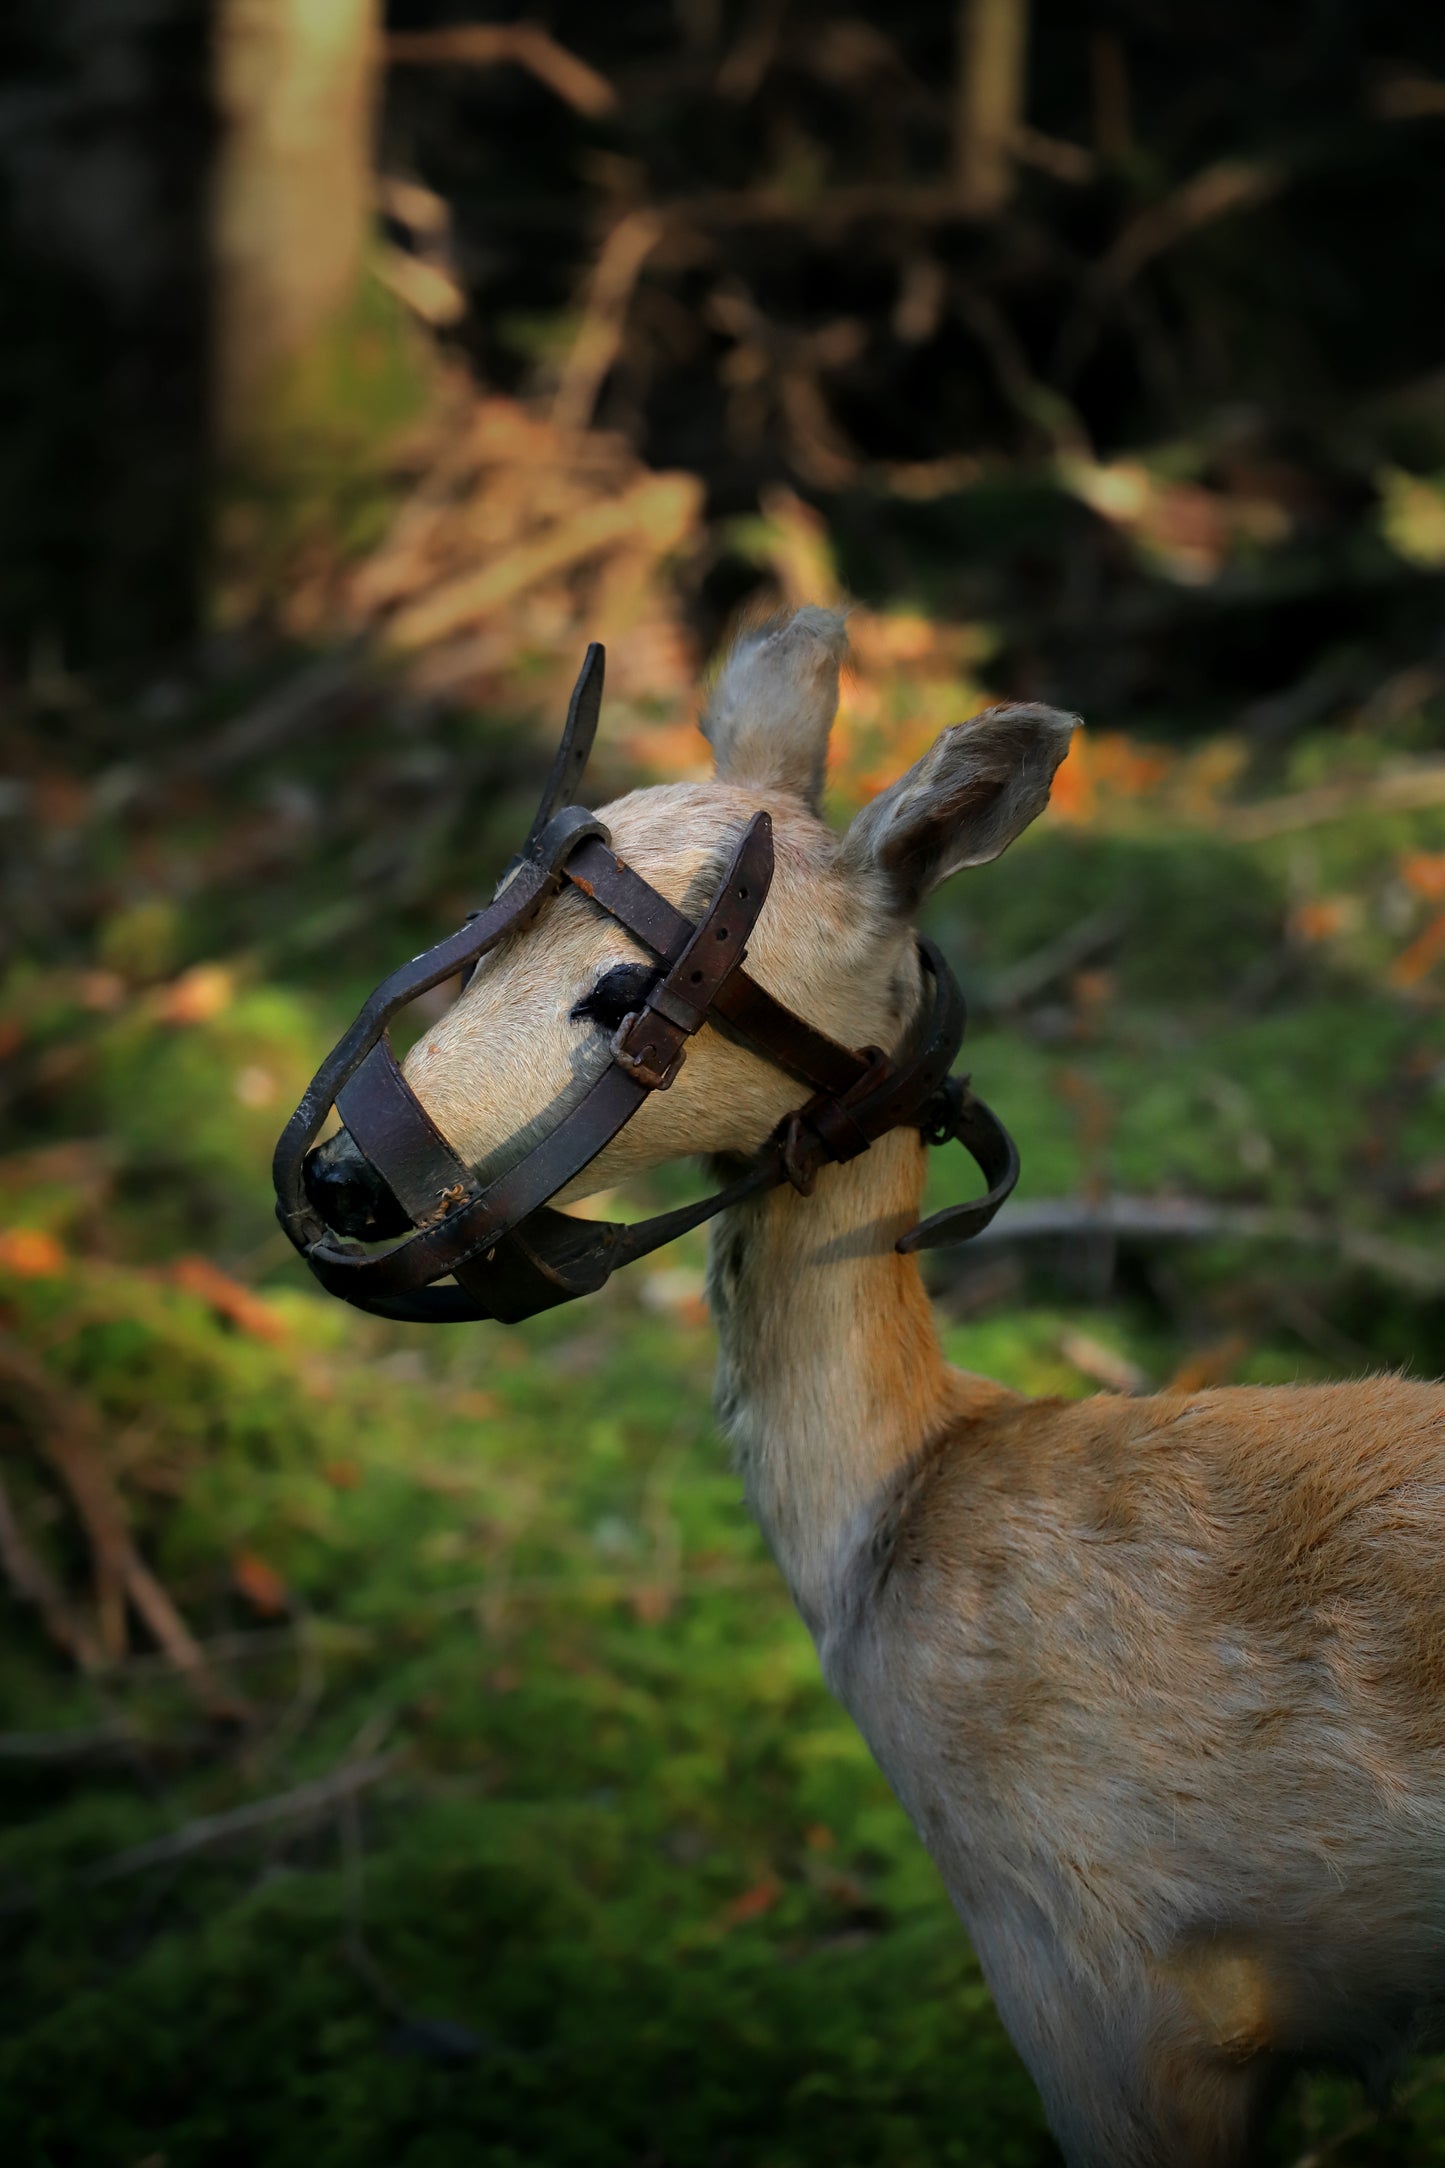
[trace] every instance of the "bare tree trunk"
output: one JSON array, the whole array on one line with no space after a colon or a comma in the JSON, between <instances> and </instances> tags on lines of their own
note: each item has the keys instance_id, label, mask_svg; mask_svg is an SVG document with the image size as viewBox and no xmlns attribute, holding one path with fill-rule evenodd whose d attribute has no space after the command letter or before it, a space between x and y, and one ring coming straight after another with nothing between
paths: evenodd
<instances>
[{"instance_id":1,"label":"bare tree trunk","mask_svg":"<svg viewBox=\"0 0 1445 2168\"><path fill-rule=\"evenodd\" d=\"M963 209L980 218L995 216L1011 196L1014 174L1014 142L1023 117L1029 0L960 0L958 15L958 80L955 112L954 177Z\"/></svg>"},{"instance_id":2,"label":"bare tree trunk","mask_svg":"<svg viewBox=\"0 0 1445 2168\"><path fill-rule=\"evenodd\" d=\"M364 258L372 195L372 147L380 37L379 0L217 0L215 66L221 133L214 199L214 416L219 445L224 452L243 442L263 419L267 394L291 363L346 310L356 292Z\"/></svg>"}]
</instances>

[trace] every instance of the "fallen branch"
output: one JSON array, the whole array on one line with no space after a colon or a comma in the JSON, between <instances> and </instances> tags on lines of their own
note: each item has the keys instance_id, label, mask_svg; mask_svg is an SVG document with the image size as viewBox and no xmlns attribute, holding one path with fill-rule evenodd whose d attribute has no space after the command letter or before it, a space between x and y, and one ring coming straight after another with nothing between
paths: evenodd
<instances>
[{"instance_id":1,"label":"fallen branch","mask_svg":"<svg viewBox=\"0 0 1445 2168\"><path fill-rule=\"evenodd\" d=\"M79 1879L87 1885L98 1885L140 1873L152 1867L186 1859L262 1829L323 1815L383 1778L399 1759L394 1751L366 1756L288 1791L209 1816L198 1817L166 1835L126 1849L85 1869Z\"/></svg>"},{"instance_id":2,"label":"fallen branch","mask_svg":"<svg viewBox=\"0 0 1445 2168\"><path fill-rule=\"evenodd\" d=\"M24 1535L5 1484L0 1477L0 1570L15 1600L34 1607L48 1636L85 1671L93 1672L102 1667L101 1653L81 1621L77 1619L51 1575L30 1547Z\"/></svg>"},{"instance_id":3,"label":"fallen branch","mask_svg":"<svg viewBox=\"0 0 1445 2168\"><path fill-rule=\"evenodd\" d=\"M87 1533L96 1577L103 1655L124 1654L115 1608L127 1597L177 1672L184 1676L204 1705L216 1715L237 1716L245 1711L235 1694L222 1685L164 1588L141 1558L130 1535L123 1503L104 1462L99 1420L89 1401L52 1377L40 1361L9 1334L0 1334L0 1376L28 1405L38 1444L68 1493ZM54 1608L56 1594L48 1598L30 1563L30 1599L39 1605L51 1631L89 1669L102 1659L90 1656L86 1641L75 1639L79 1629ZM19 1535L11 1514L11 1543Z\"/></svg>"},{"instance_id":4,"label":"fallen branch","mask_svg":"<svg viewBox=\"0 0 1445 2168\"><path fill-rule=\"evenodd\" d=\"M608 80L536 24L510 25L462 25L425 31L393 32L383 42L385 60L392 65L445 64L484 68L510 64L526 69L575 110L593 119L614 111L618 96Z\"/></svg>"},{"instance_id":5,"label":"fallen branch","mask_svg":"<svg viewBox=\"0 0 1445 2168\"><path fill-rule=\"evenodd\" d=\"M137 1744L137 1736L128 1725L115 1722L88 1729L74 1728L52 1732L20 1732L0 1733L0 1761L54 1763L85 1760L132 1752Z\"/></svg>"},{"instance_id":6,"label":"fallen branch","mask_svg":"<svg viewBox=\"0 0 1445 2168\"><path fill-rule=\"evenodd\" d=\"M130 1847L81 1869L75 1879L81 1887L96 1887L137 1875L157 1866L180 1862L257 1832L326 1815L383 1778L399 1759L394 1752L369 1754L293 1789L212 1815L197 1818L160 1837ZM23 1888L0 1900L0 1916L32 1910L39 1901L38 1891Z\"/></svg>"},{"instance_id":7,"label":"fallen branch","mask_svg":"<svg viewBox=\"0 0 1445 2168\"><path fill-rule=\"evenodd\" d=\"M283 743L289 750L302 733L333 721L347 709L357 690L359 649L355 644L326 653L275 688L251 707L193 745L174 763L181 772L213 776L244 764Z\"/></svg>"},{"instance_id":8,"label":"fallen branch","mask_svg":"<svg viewBox=\"0 0 1445 2168\"><path fill-rule=\"evenodd\" d=\"M1344 1263L1376 1274L1421 1298L1445 1295L1445 1255L1402 1243L1368 1230L1346 1227L1319 1213L1216 1204L1202 1199L1145 1197L1125 1194L1096 1200L1064 1198L1030 1200L1015 1204L968 1246L972 1253L1032 1241L1130 1241L1138 1243L1230 1239L1277 1242L1333 1252Z\"/></svg>"},{"instance_id":9,"label":"fallen branch","mask_svg":"<svg viewBox=\"0 0 1445 2168\"><path fill-rule=\"evenodd\" d=\"M1373 778L1332 783L1257 804L1228 808L1218 816L1218 825L1234 840L1253 843L1357 814L1362 808L1377 811L1412 811L1445 804L1445 761L1434 761L1398 769Z\"/></svg>"},{"instance_id":10,"label":"fallen branch","mask_svg":"<svg viewBox=\"0 0 1445 2168\"><path fill-rule=\"evenodd\" d=\"M420 647L447 636L504 607L529 588L622 541L636 539L658 557L677 547L692 529L701 505L702 485L693 475L655 474L638 481L619 498L601 500L552 527L536 541L507 550L482 568L439 585L397 614L387 629L387 638L402 649Z\"/></svg>"},{"instance_id":11,"label":"fallen branch","mask_svg":"<svg viewBox=\"0 0 1445 2168\"><path fill-rule=\"evenodd\" d=\"M1056 383L1071 384L1093 350L1108 308L1150 262L1208 224L1269 199L1296 176L1293 167L1245 160L1221 160L1203 169L1171 194L1130 221L1089 273L1085 293L1061 332L1052 377Z\"/></svg>"},{"instance_id":12,"label":"fallen branch","mask_svg":"<svg viewBox=\"0 0 1445 2168\"><path fill-rule=\"evenodd\" d=\"M993 1015L1020 1008L1109 946L1123 934L1129 922L1121 911L1107 907L1090 914L1049 943L992 978L986 985L983 1008Z\"/></svg>"},{"instance_id":13,"label":"fallen branch","mask_svg":"<svg viewBox=\"0 0 1445 2168\"><path fill-rule=\"evenodd\" d=\"M647 259L664 233L662 221L650 210L640 209L625 213L607 236L590 277L581 324L562 368L550 411L553 426L566 432L588 427L601 387L621 348L629 303Z\"/></svg>"},{"instance_id":14,"label":"fallen branch","mask_svg":"<svg viewBox=\"0 0 1445 2168\"><path fill-rule=\"evenodd\" d=\"M1126 226L1098 264L1094 275L1097 286L1106 292L1115 292L1134 279L1145 264L1203 227L1244 208L1253 207L1277 192L1292 176L1287 168L1262 162L1222 160L1205 168L1160 202L1148 208Z\"/></svg>"}]
</instances>

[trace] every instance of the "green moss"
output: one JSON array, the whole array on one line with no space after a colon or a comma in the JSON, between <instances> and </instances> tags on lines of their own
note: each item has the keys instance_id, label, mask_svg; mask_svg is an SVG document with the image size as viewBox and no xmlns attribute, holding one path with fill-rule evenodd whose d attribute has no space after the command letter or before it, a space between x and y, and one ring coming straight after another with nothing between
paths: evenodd
<instances>
[{"instance_id":1,"label":"green moss","mask_svg":"<svg viewBox=\"0 0 1445 2168\"><path fill-rule=\"evenodd\" d=\"M88 1731L122 1717L140 1744L133 1756L1 1762L0 1901L14 1897L0 1960L0 2092L26 2168L358 2164L855 2168L1043 2168L1052 2158L1037 2103L928 1859L818 1673L816 1656L748 1517L707 1413L713 1345L706 1327L643 1301L645 1267L591 1302L508 1329L390 1330L320 1296L272 1226L266 1164L278 1126L371 972L447 917L435 896L318 955L287 944L284 922L336 898L338 865L301 863L263 895L118 924L98 1007L81 970L16 973L0 1011L25 1066L14 1157L0 1167L3 1221L52 1239L0 1254L6 1324L94 1404L141 1544L197 1632L220 1643L257 1716L243 1739L214 1735L155 1660L79 1682L20 1613L0 1652L5 1729ZM1425 1180L1444 1149L1445 1019L1336 947L1301 952L1285 935L1301 872L1297 839L1243 849L1179 832L1113 839L1049 829L940 900L935 925L980 997L966 1063L1020 1140L1026 1200L1123 1190L1284 1209L1422 1244L1434 1239ZM1161 1381L1213 1346L1232 1378L1276 1381L1400 1361L1439 1364L1435 1310L1316 1247L1234 1241L1133 1257L1105 1300L1058 1267L1029 1261L981 1313L944 1321L951 1358L1028 1393L1085 1394L1110 1355ZM397 1761L360 1808L360 1882L334 1819L272 1828L156 1872L91 1883L88 1868L196 1818L284 1792L382 1741ZM1429 815L1310 833L1314 880L1383 896L1399 849L1437 847ZM987 1010L996 986L1101 907L1119 925L1083 992L1066 967L1019 1010ZM19 1442L5 1470L38 1548L83 1593L86 1561L42 1461ZM482 2048L470 2063L427 2061L345 1955L358 1924L399 2008L472 2028ZM1439 2158L1445 2087L1435 2086L1397 2127L1342 2146L1342 2163ZM1348 2087L1317 2086L1283 2110L1272 2157L1291 2161L1357 2112ZM955 1149L931 1156L930 1208L977 1191L974 1167ZM239 1304L174 1270L191 1250L234 1275ZM269 1567L287 1608L260 1614L237 1562ZM204 852L221 816L200 809L183 849ZM225 979L154 980L222 955ZM698 1269L696 1237L664 1261Z\"/></svg>"}]
</instances>

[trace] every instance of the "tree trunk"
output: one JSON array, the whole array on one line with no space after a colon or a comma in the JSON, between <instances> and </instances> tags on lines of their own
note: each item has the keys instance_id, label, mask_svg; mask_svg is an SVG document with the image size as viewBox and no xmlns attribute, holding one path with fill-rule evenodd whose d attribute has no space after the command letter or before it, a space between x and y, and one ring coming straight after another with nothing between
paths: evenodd
<instances>
[{"instance_id":1,"label":"tree trunk","mask_svg":"<svg viewBox=\"0 0 1445 2168\"><path fill-rule=\"evenodd\" d=\"M218 0L215 68L221 129L214 208L214 420L222 452L241 447L266 420L267 400L292 364L345 313L355 297L364 258L372 198L372 147L380 26L378 0Z\"/></svg>"},{"instance_id":2,"label":"tree trunk","mask_svg":"<svg viewBox=\"0 0 1445 2168\"><path fill-rule=\"evenodd\" d=\"M955 180L963 208L976 218L992 217L1004 208L1013 189L1014 143L1023 115L1029 0L959 0L959 70L955 118Z\"/></svg>"}]
</instances>

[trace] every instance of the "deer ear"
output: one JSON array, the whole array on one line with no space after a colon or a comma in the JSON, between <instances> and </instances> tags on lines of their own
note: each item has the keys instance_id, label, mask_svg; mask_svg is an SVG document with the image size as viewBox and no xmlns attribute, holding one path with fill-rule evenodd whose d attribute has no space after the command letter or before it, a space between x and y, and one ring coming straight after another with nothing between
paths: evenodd
<instances>
[{"instance_id":1,"label":"deer ear","mask_svg":"<svg viewBox=\"0 0 1445 2168\"><path fill-rule=\"evenodd\" d=\"M946 729L919 761L857 816L843 840L843 861L859 872L869 869L882 878L896 907L911 914L931 889L958 870L995 859L1047 805L1053 775L1066 754L1078 718L1038 705L1006 705L985 710L969 722Z\"/></svg>"},{"instance_id":2,"label":"deer ear","mask_svg":"<svg viewBox=\"0 0 1445 2168\"><path fill-rule=\"evenodd\" d=\"M828 740L838 700L839 672L848 645L843 614L810 606L744 633L732 648L714 685L701 728L714 749L718 778L751 788L781 790L795 794L816 811L821 799Z\"/></svg>"}]
</instances>

